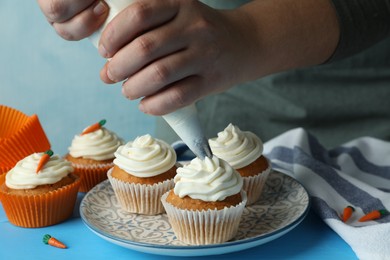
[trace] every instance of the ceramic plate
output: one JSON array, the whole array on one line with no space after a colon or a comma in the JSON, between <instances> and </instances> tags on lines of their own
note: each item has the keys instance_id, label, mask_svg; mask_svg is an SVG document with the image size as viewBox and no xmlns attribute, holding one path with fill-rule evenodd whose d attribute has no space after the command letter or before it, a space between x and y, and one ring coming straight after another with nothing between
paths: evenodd
<instances>
[{"instance_id":1,"label":"ceramic plate","mask_svg":"<svg viewBox=\"0 0 390 260\"><path fill-rule=\"evenodd\" d=\"M220 244L197 246L187 245L177 240L171 228L166 214L150 216L129 213L121 209L108 180L101 183L88 192L83 199L80 206L80 213L83 221L89 229L99 236L108 241L127 248L143 252L162 255L181 256L192 256L222 254L247 249L273 240L287 233L299 224L307 214L309 207L309 195L302 185L292 178L279 172L273 171L269 175L260 200L253 205L246 207L243 213L241 223L237 234L233 240Z\"/></svg>"}]
</instances>

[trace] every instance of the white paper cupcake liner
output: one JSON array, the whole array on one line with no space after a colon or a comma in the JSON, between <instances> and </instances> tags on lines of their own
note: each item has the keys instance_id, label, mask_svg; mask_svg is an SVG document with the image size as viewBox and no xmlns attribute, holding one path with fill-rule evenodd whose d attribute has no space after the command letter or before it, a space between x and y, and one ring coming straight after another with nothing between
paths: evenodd
<instances>
[{"instance_id":1,"label":"white paper cupcake liner","mask_svg":"<svg viewBox=\"0 0 390 260\"><path fill-rule=\"evenodd\" d=\"M262 172L258 174L253 176L243 177L243 188L242 188L247 194L248 201L247 202L247 206L253 204L257 201L258 201L261 196L263 189L269 174L271 171L271 165L268 159L267 160L269 165L267 169Z\"/></svg>"},{"instance_id":2,"label":"white paper cupcake liner","mask_svg":"<svg viewBox=\"0 0 390 260\"><path fill-rule=\"evenodd\" d=\"M125 182L112 177L111 175L112 169L110 169L107 174L109 180L111 184L117 199L120 204L122 209L129 212L133 213L149 215L153 215L163 213L165 212L164 208L161 202L161 196L168 191L174 187L174 183L173 179L167 180L166 181L151 185L144 184L130 183Z\"/></svg>"},{"instance_id":3,"label":"white paper cupcake liner","mask_svg":"<svg viewBox=\"0 0 390 260\"><path fill-rule=\"evenodd\" d=\"M177 208L166 201L169 191L162 196L161 200L168 216L172 228L178 240L191 245L202 245L223 243L233 238L237 232L240 223L241 217L247 201L246 193L242 190L241 194L243 201L237 205L219 210L206 210L198 211L181 209Z\"/></svg>"}]
</instances>

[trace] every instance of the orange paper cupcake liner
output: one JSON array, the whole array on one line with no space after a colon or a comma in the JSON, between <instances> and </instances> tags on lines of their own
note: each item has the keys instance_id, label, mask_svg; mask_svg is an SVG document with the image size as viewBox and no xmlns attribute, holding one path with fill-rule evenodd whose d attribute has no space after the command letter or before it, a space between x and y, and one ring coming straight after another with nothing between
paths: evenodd
<instances>
[{"instance_id":1,"label":"orange paper cupcake liner","mask_svg":"<svg viewBox=\"0 0 390 260\"><path fill-rule=\"evenodd\" d=\"M11 168L12 170L12 167L10 167L0 166L0 176L3 174L7 173Z\"/></svg>"},{"instance_id":2,"label":"orange paper cupcake liner","mask_svg":"<svg viewBox=\"0 0 390 260\"><path fill-rule=\"evenodd\" d=\"M72 215L74 208L80 183L80 178L77 178L74 183L65 186L54 191L39 195L21 195L9 194L4 191L4 176L0 187L0 199L9 222L17 226L28 228L32 228L43 227L57 224L67 219Z\"/></svg>"},{"instance_id":3,"label":"orange paper cupcake liner","mask_svg":"<svg viewBox=\"0 0 390 260\"><path fill-rule=\"evenodd\" d=\"M111 168L113 167L113 163L109 164L102 164L100 165L98 164L90 166L78 165L72 163L72 165L74 169L74 173L80 176L81 180L80 189L79 187L79 192L87 192L93 188L95 186L101 182L107 179L107 171Z\"/></svg>"},{"instance_id":4,"label":"orange paper cupcake liner","mask_svg":"<svg viewBox=\"0 0 390 260\"><path fill-rule=\"evenodd\" d=\"M44 131L40 123L37 115L28 116L17 110L4 106L0 106L0 168L11 168L21 159L35 152L42 152L50 149L50 144Z\"/></svg>"},{"instance_id":5,"label":"orange paper cupcake liner","mask_svg":"<svg viewBox=\"0 0 390 260\"><path fill-rule=\"evenodd\" d=\"M1 189L1 185L5 182L5 175L7 174L4 173L2 174L0 174L0 187ZM1 202L2 198L1 200L2 196L0 194L0 204Z\"/></svg>"}]
</instances>

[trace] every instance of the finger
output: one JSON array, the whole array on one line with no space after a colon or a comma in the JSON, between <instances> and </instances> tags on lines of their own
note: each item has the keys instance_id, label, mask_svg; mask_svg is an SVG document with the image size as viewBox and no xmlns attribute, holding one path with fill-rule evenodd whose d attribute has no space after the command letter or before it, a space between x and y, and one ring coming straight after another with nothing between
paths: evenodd
<instances>
[{"instance_id":1,"label":"finger","mask_svg":"<svg viewBox=\"0 0 390 260\"><path fill-rule=\"evenodd\" d=\"M189 105L193 103L202 97L203 92L201 87L202 85L202 81L201 77L196 76L192 76L175 83L169 87L161 91L155 95L149 96L142 99L139 105L139 108L143 113L159 116L167 114L172 112L176 110Z\"/></svg>"},{"instance_id":2,"label":"finger","mask_svg":"<svg viewBox=\"0 0 390 260\"><path fill-rule=\"evenodd\" d=\"M54 22L53 26L59 35L65 39L70 40L79 40L85 38L89 36L99 28L104 22L108 15L109 9L106 3L102 1L98 1L67 21L60 23Z\"/></svg>"},{"instance_id":3,"label":"finger","mask_svg":"<svg viewBox=\"0 0 390 260\"><path fill-rule=\"evenodd\" d=\"M181 32L173 27L175 26L162 26L139 37L118 51L111 60L108 67L108 75L111 80L117 82L124 80L138 71L142 68L154 61L185 49L188 43L182 39L188 39L177 34Z\"/></svg>"},{"instance_id":4,"label":"finger","mask_svg":"<svg viewBox=\"0 0 390 260\"><path fill-rule=\"evenodd\" d=\"M143 32L148 31L169 21L178 13L178 6L173 6L171 2L172 1L150 0L148 1L139 1L135 2L126 8L115 17L106 27L101 36L99 46L99 52L103 57L108 58L112 57L115 53L127 43L132 41L132 40Z\"/></svg>"},{"instance_id":5,"label":"finger","mask_svg":"<svg viewBox=\"0 0 390 260\"><path fill-rule=\"evenodd\" d=\"M106 62L106 63L102 69L101 69L100 73L100 77L103 82L107 84L113 84L117 82L112 81L107 75L107 71L108 63L110 62Z\"/></svg>"},{"instance_id":6,"label":"finger","mask_svg":"<svg viewBox=\"0 0 390 260\"><path fill-rule=\"evenodd\" d=\"M130 99L136 99L154 94L172 83L183 79L195 74L200 71L198 59L194 59L192 53L188 50L183 50L168 56L152 63L130 77L122 85L124 91L122 92Z\"/></svg>"},{"instance_id":7,"label":"finger","mask_svg":"<svg viewBox=\"0 0 390 260\"><path fill-rule=\"evenodd\" d=\"M95 3L99 1L97 0L41 0L37 0L38 3L42 11L50 23L58 22L63 22L69 19Z\"/></svg>"}]
</instances>

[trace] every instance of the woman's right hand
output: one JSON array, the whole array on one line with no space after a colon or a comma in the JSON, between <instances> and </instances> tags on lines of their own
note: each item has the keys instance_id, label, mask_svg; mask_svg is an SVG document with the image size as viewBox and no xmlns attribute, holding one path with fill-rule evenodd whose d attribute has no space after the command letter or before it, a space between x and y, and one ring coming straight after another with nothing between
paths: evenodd
<instances>
[{"instance_id":1,"label":"woman's right hand","mask_svg":"<svg viewBox=\"0 0 390 260\"><path fill-rule=\"evenodd\" d=\"M49 22L60 36L65 39L73 41L80 40L89 36L103 24L109 12L109 7L104 1L100 0L37 0L40 7Z\"/></svg>"}]
</instances>

